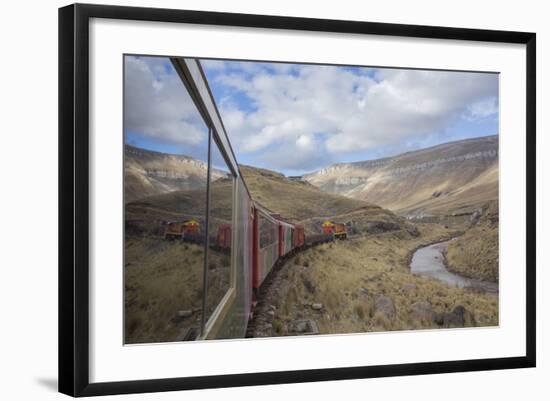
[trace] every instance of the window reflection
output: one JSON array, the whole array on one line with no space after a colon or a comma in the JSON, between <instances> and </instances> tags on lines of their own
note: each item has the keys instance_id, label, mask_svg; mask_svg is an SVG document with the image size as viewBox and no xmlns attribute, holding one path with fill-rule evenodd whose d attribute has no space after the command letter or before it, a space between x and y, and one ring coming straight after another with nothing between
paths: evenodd
<instances>
[{"instance_id":1,"label":"window reflection","mask_svg":"<svg viewBox=\"0 0 550 401\"><path fill-rule=\"evenodd\" d=\"M211 148L211 174L210 197L209 230L209 245L207 279L206 317L207 320L230 288L233 227L232 228L234 177L221 153L215 140L212 139Z\"/></svg>"},{"instance_id":2,"label":"window reflection","mask_svg":"<svg viewBox=\"0 0 550 401\"><path fill-rule=\"evenodd\" d=\"M208 166L208 129L168 58L126 56L124 60L124 138L125 254L124 274L125 294L125 343L167 342L195 339L200 332L203 302L203 279L205 260L207 176Z\"/></svg>"}]
</instances>

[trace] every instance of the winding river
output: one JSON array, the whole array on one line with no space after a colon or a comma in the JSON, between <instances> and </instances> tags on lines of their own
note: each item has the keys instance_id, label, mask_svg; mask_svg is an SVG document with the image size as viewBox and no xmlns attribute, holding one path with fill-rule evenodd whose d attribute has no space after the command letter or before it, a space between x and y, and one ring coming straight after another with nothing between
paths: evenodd
<instances>
[{"instance_id":1,"label":"winding river","mask_svg":"<svg viewBox=\"0 0 550 401\"><path fill-rule=\"evenodd\" d=\"M465 288L465 287L474 288L490 294L498 294L498 283L468 278L451 272L446 268L443 255L446 250L448 245L452 240L448 240L423 247L418 249L413 255L410 266L412 274L418 274L434 278L454 287Z\"/></svg>"}]
</instances>

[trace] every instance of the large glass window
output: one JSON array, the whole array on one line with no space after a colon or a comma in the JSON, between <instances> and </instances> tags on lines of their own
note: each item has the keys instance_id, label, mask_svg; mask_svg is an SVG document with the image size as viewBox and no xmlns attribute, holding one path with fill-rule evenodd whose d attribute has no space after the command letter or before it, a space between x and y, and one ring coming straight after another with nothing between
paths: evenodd
<instances>
[{"instance_id":1,"label":"large glass window","mask_svg":"<svg viewBox=\"0 0 550 401\"><path fill-rule=\"evenodd\" d=\"M125 343L168 342L194 339L200 334L204 296L204 282L208 153L208 128L173 66L169 58L125 56L124 61L124 142L125 243L124 247ZM213 198L214 203L213 224L220 228L230 223L231 203L224 208L226 197L225 171L218 168L213 174ZM222 246L211 258L212 268L209 272L213 297L216 293L215 289L227 287L227 253Z\"/></svg>"},{"instance_id":2,"label":"large glass window","mask_svg":"<svg viewBox=\"0 0 550 401\"><path fill-rule=\"evenodd\" d=\"M230 288L233 239L233 202L234 178L214 138L212 138L211 146L210 199L209 226L209 247L207 269L207 280L206 319L210 316Z\"/></svg>"}]
</instances>

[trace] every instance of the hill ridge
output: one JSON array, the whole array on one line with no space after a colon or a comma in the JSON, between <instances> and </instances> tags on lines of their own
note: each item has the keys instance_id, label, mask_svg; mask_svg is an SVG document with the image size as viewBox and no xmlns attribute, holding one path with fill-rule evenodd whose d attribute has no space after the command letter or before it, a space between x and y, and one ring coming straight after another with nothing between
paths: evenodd
<instances>
[{"instance_id":1,"label":"hill ridge","mask_svg":"<svg viewBox=\"0 0 550 401\"><path fill-rule=\"evenodd\" d=\"M371 202L403 214L434 213L443 214L466 208L474 209L485 202L498 198L498 134L449 142L380 159L346 163L337 163L313 173L305 174L302 178L325 191ZM477 190L470 185L468 193L476 195L469 200L461 189L473 182L479 183ZM454 196L456 202L448 202ZM485 176L485 181L478 179Z\"/></svg>"}]
</instances>

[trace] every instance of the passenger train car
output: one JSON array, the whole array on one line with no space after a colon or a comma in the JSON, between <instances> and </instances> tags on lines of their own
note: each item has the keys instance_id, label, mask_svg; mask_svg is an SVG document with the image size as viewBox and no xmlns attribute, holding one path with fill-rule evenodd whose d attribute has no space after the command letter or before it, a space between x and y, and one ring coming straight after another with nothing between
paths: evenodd
<instances>
[{"instance_id":1,"label":"passenger train car","mask_svg":"<svg viewBox=\"0 0 550 401\"><path fill-rule=\"evenodd\" d=\"M190 242L205 244L206 256L204 271L203 310L211 309L212 299L209 283L211 272L208 267L208 259L216 257L221 253L229 256L229 278L221 296L211 313L204 314L200 327L195 329L196 335L186 337L180 340L193 340L239 338L244 338L256 299L266 279L275 266L291 254L301 250L305 247L333 240L334 234L328 232L305 236L304 226L285 221L280 215L274 214L253 200L242 176L219 113L199 61L195 59L185 58L172 58L172 63L207 125L209 130L210 149L215 147L222 155L232 182L232 197L230 214L231 221L224 221L218 224L212 224L214 210L220 210L217 204L215 208L211 199L207 200L206 222L210 217L210 222L202 226L191 220L178 223L168 223L165 229L165 238L173 240L179 239ZM216 182L212 180L209 173L209 193L216 189ZM212 170L212 158L210 154L208 169Z\"/></svg>"}]
</instances>

